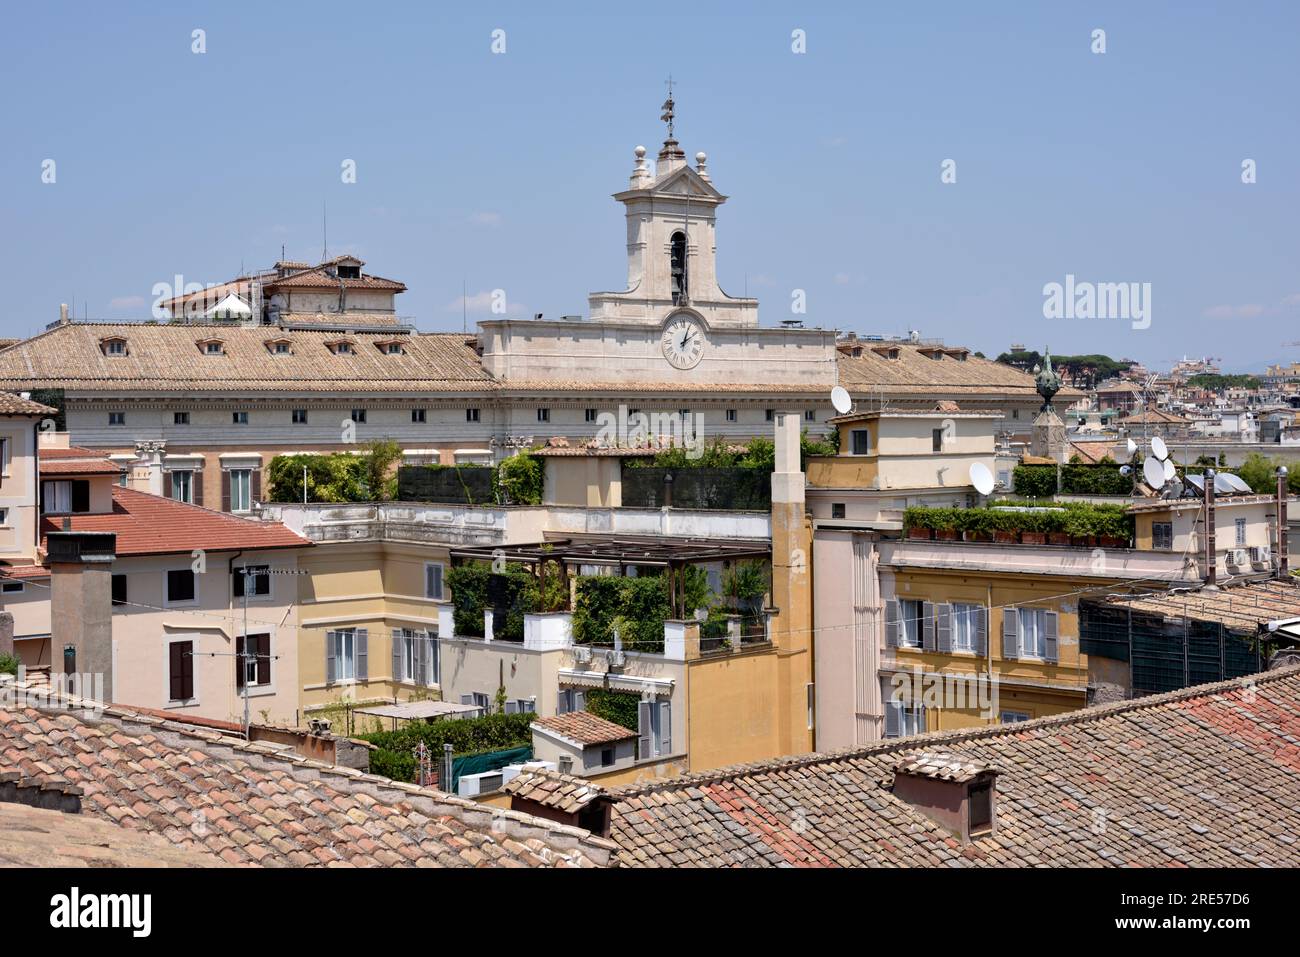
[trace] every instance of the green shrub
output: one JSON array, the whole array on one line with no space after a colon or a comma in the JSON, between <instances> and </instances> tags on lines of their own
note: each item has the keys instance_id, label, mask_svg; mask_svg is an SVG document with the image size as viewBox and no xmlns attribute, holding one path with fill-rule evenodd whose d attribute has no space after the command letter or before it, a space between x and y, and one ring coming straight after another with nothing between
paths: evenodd
<instances>
[{"instance_id":1,"label":"green shrub","mask_svg":"<svg viewBox=\"0 0 1300 957\"><path fill-rule=\"evenodd\" d=\"M1123 505L1079 502L1056 502L1048 506L1038 503L1004 502L998 504L1036 506L1028 511L988 507L960 509L913 506L904 510L904 529L957 529L964 532L990 534L998 531L1010 533L1028 532L1047 533L1065 533L1078 537L1101 536L1130 539L1133 531L1132 518Z\"/></svg>"},{"instance_id":2,"label":"green shrub","mask_svg":"<svg viewBox=\"0 0 1300 957\"><path fill-rule=\"evenodd\" d=\"M582 644L613 644L612 626L617 618L622 620L621 640L626 650L661 651L663 644L663 625L671 613L668 595L667 575L662 574L634 577L608 576L582 576L577 580L573 616L574 642Z\"/></svg>"},{"instance_id":3,"label":"green shrub","mask_svg":"<svg viewBox=\"0 0 1300 957\"><path fill-rule=\"evenodd\" d=\"M541 461L536 457L524 452L520 452L503 460L497 467L497 487L503 503L522 505L541 505L544 488L544 473Z\"/></svg>"},{"instance_id":4,"label":"green shrub","mask_svg":"<svg viewBox=\"0 0 1300 957\"><path fill-rule=\"evenodd\" d=\"M494 637L502 640L522 642L524 634L524 614L540 611L541 595L538 582L530 568L518 563L507 563L503 572L495 573L488 562L470 562L454 566L447 571L446 578L451 591L455 631L457 635L484 637L483 612L492 605L493 587L502 589L496 596L498 603L494 610L506 612L494 618ZM503 580L497 585L492 584L494 575ZM561 586L548 584L548 592Z\"/></svg>"},{"instance_id":5,"label":"green shrub","mask_svg":"<svg viewBox=\"0 0 1300 957\"><path fill-rule=\"evenodd\" d=\"M398 780L413 781L415 774L414 748L423 740L436 767L442 758L444 744L451 744L456 756L530 745L532 740L530 727L536 715L532 713L492 714L483 717L463 719L443 719L428 723L411 721L395 731L380 731L359 736L379 749L371 752L370 761L371 771Z\"/></svg>"},{"instance_id":6,"label":"green shrub","mask_svg":"<svg viewBox=\"0 0 1300 957\"><path fill-rule=\"evenodd\" d=\"M639 711L640 695L628 692L622 692L597 688L585 692L586 710L604 719L633 731L639 731Z\"/></svg>"},{"instance_id":7,"label":"green shrub","mask_svg":"<svg viewBox=\"0 0 1300 957\"><path fill-rule=\"evenodd\" d=\"M369 482L370 464L367 456L348 453L280 455L273 458L268 467L269 501L290 503L303 501L304 468L306 469L307 501L318 503L343 503L372 501Z\"/></svg>"},{"instance_id":8,"label":"green shrub","mask_svg":"<svg viewBox=\"0 0 1300 957\"><path fill-rule=\"evenodd\" d=\"M0 673L7 673L16 676L20 665L20 661L17 657L6 654L0 654Z\"/></svg>"}]
</instances>

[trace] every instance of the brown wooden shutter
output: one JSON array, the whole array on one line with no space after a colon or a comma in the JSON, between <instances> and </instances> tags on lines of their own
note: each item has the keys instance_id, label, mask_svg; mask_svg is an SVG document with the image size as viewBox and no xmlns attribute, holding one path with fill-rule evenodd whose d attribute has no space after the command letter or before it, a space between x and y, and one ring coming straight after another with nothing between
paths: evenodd
<instances>
[{"instance_id":1,"label":"brown wooden shutter","mask_svg":"<svg viewBox=\"0 0 1300 957\"><path fill-rule=\"evenodd\" d=\"M172 477L170 471L163 471L163 496L167 498L171 498L173 493L172 490Z\"/></svg>"},{"instance_id":2,"label":"brown wooden shutter","mask_svg":"<svg viewBox=\"0 0 1300 957\"><path fill-rule=\"evenodd\" d=\"M221 472L221 511L230 513L231 507L230 475L228 470L223 469Z\"/></svg>"},{"instance_id":3,"label":"brown wooden shutter","mask_svg":"<svg viewBox=\"0 0 1300 957\"><path fill-rule=\"evenodd\" d=\"M203 470L197 469L192 472L192 503L199 506L204 505Z\"/></svg>"},{"instance_id":4,"label":"brown wooden shutter","mask_svg":"<svg viewBox=\"0 0 1300 957\"><path fill-rule=\"evenodd\" d=\"M257 664L257 680L260 686L270 684L271 661L270 656L270 634L261 634L256 636Z\"/></svg>"},{"instance_id":5,"label":"brown wooden shutter","mask_svg":"<svg viewBox=\"0 0 1300 957\"><path fill-rule=\"evenodd\" d=\"M250 488L250 507L253 502L260 502L262 491L262 483L261 470L260 467L251 469Z\"/></svg>"},{"instance_id":6,"label":"brown wooden shutter","mask_svg":"<svg viewBox=\"0 0 1300 957\"><path fill-rule=\"evenodd\" d=\"M236 636L235 649L235 663L236 667L235 671L236 685L236 689L242 689L245 683L246 667L246 662L244 658L245 648L245 640L244 636Z\"/></svg>"},{"instance_id":7,"label":"brown wooden shutter","mask_svg":"<svg viewBox=\"0 0 1300 957\"><path fill-rule=\"evenodd\" d=\"M182 672L182 643L174 642L169 646L169 694L171 700L182 700L181 692Z\"/></svg>"}]
</instances>

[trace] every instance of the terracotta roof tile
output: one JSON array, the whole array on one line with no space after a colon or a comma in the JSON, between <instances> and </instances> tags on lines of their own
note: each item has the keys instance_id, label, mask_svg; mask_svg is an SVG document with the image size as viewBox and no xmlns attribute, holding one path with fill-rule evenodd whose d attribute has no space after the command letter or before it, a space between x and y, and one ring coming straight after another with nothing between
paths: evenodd
<instances>
[{"instance_id":1,"label":"terracotta roof tile","mask_svg":"<svg viewBox=\"0 0 1300 957\"><path fill-rule=\"evenodd\" d=\"M263 550L309 546L311 542L277 523L269 523L243 518L115 485L112 489L113 512L100 514L77 514L69 516L72 531L114 532L117 536L117 554L121 556L190 553L194 548L209 551L236 550ZM63 515L41 519L42 549L48 532L62 530Z\"/></svg>"},{"instance_id":2,"label":"terracotta roof tile","mask_svg":"<svg viewBox=\"0 0 1300 957\"><path fill-rule=\"evenodd\" d=\"M512 861L531 865L590 867L608 862L612 844L578 829L367 774L345 775L317 762L258 752L236 737L194 732L185 726L137 715L129 709L110 707L92 722L68 712L53 714L14 705L12 697L0 699L0 770L13 769L30 778L80 778L82 815L164 837L176 848L197 853L210 862L237 865L339 866L412 865L497 866ZM267 794L285 797L281 810L271 811L254 801ZM358 839L348 826L356 821L368 837Z\"/></svg>"},{"instance_id":3,"label":"terracotta roof tile","mask_svg":"<svg viewBox=\"0 0 1300 957\"><path fill-rule=\"evenodd\" d=\"M1276 831L1294 834L1300 826L1294 795L1300 792L1300 668L1291 668L1019 724L922 735L831 754L814 754L629 785L607 792L619 866L1219 866L1300 864L1300 844L1277 840ZM893 795L891 785L897 764L917 762L928 751L949 755L957 769L996 767L997 830L965 848L921 812Z\"/></svg>"},{"instance_id":4,"label":"terracotta roof tile","mask_svg":"<svg viewBox=\"0 0 1300 957\"><path fill-rule=\"evenodd\" d=\"M615 742L637 737L637 733L587 711L573 711L564 714L539 718L532 723L532 728L540 728L580 745L591 745Z\"/></svg>"},{"instance_id":5,"label":"terracotta roof tile","mask_svg":"<svg viewBox=\"0 0 1300 957\"><path fill-rule=\"evenodd\" d=\"M57 414L57 409L26 399L14 392L0 391L0 415L47 416Z\"/></svg>"}]
</instances>

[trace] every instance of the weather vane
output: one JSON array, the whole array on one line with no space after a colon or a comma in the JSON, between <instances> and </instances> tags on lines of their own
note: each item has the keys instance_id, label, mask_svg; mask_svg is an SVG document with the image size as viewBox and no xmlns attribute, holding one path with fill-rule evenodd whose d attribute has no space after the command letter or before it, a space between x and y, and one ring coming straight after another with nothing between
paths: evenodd
<instances>
[{"instance_id":1,"label":"weather vane","mask_svg":"<svg viewBox=\"0 0 1300 957\"><path fill-rule=\"evenodd\" d=\"M668 89L668 97L662 107L663 111L660 120L666 122L667 126L669 140L673 140L674 112L674 100L672 94L674 83L670 73L670 75L666 82Z\"/></svg>"}]
</instances>

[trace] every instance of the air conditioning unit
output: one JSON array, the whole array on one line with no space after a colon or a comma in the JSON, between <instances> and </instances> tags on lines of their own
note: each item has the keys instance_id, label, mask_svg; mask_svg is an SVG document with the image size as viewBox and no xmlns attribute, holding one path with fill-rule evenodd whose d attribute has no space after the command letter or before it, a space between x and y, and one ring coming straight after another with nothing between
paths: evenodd
<instances>
[{"instance_id":1,"label":"air conditioning unit","mask_svg":"<svg viewBox=\"0 0 1300 957\"><path fill-rule=\"evenodd\" d=\"M1246 549L1238 548L1230 551L1227 557L1227 563L1232 566L1241 567L1248 565L1250 560L1248 551Z\"/></svg>"},{"instance_id":2,"label":"air conditioning unit","mask_svg":"<svg viewBox=\"0 0 1300 957\"><path fill-rule=\"evenodd\" d=\"M621 668L625 666L626 662L626 654L620 650L609 652L608 657L609 666L612 668Z\"/></svg>"},{"instance_id":3,"label":"air conditioning unit","mask_svg":"<svg viewBox=\"0 0 1300 957\"><path fill-rule=\"evenodd\" d=\"M592 658L592 651L591 647L578 645L574 647L574 654L575 662L583 664L587 664L591 662Z\"/></svg>"},{"instance_id":4,"label":"air conditioning unit","mask_svg":"<svg viewBox=\"0 0 1300 957\"><path fill-rule=\"evenodd\" d=\"M497 791L503 786L504 776L502 770L498 770L470 775L462 775L459 780L457 791L458 795L464 797L472 797L484 795Z\"/></svg>"},{"instance_id":5,"label":"air conditioning unit","mask_svg":"<svg viewBox=\"0 0 1300 957\"><path fill-rule=\"evenodd\" d=\"M308 721L309 730L312 734L319 735L326 735L330 734L332 725L330 720L313 718Z\"/></svg>"},{"instance_id":6,"label":"air conditioning unit","mask_svg":"<svg viewBox=\"0 0 1300 957\"><path fill-rule=\"evenodd\" d=\"M1249 551L1252 565L1260 570L1271 566L1271 551L1268 545L1261 546L1252 546Z\"/></svg>"}]
</instances>

